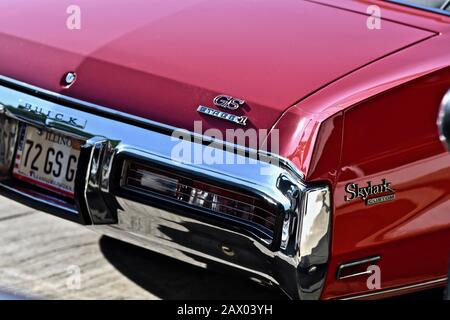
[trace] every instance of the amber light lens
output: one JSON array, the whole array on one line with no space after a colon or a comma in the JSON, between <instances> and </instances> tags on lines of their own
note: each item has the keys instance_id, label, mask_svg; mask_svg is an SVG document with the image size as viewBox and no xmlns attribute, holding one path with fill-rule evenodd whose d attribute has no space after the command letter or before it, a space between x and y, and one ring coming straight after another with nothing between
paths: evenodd
<instances>
[{"instance_id":1,"label":"amber light lens","mask_svg":"<svg viewBox=\"0 0 450 320\"><path fill-rule=\"evenodd\" d=\"M204 182L196 180L177 174L163 170L157 169L132 162L126 162L124 179L122 181L122 187L137 191L146 194L158 194L181 202L187 204L214 212L214 213L236 218L263 227L272 237L276 218L275 214L271 212L269 206L261 200L254 197Z\"/></svg>"}]
</instances>

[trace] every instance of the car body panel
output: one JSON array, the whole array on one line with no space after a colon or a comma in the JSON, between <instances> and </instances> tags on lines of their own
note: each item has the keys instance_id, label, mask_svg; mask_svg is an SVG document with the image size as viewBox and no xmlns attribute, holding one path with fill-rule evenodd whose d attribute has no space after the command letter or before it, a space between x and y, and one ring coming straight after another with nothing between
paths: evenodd
<instances>
[{"instance_id":1,"label":"car body panel","mask_svg":"<svg viewBox=\"0 0 450 320\"><path fill-rule=\"evenodd\" d=\"M285 130L287 135L279 139L284 140L280 147L280 154L289 159L304 173L308 180L312 181L327 180L333 184L333 179L326 178L333 167L324 168L317 171L311 162L318 162L329 156L329 153L318 153L314 147L320 127L329 118L381 93L424 76L448 67L450 59L450 34L446 33L431 38L364 67L334 82L326 87L289 108L278 121L274 128L279 130L281 136ZM288 136L292 132L296 132L296 134Z\"/></svg>"},{"instance_id":2,"label":"car body panel","mask_svg":"<svg viewBox=\"0 0 450 320\"><path fill-rule=\"evenodd\" d=\"M329 280L335 284L328 286L324 295L340 295L351 288L353 294L358 290L367 291L366 278L335 281L334 269L339 264L362 256L381 255L379 264L383 288L390 288L442 278L446 276L450 244L450 156L437 138L436 121L441 98L450 86L450 68L404 85L346 112L341 167L335 191L335 201L333 262L330 267ZM349 203L344 200L346 183L355 183L365 185L368 180L378 184L383 179L387 179L396 191L396 200L367 207L361 199ZM368 123L367 118L373 119ZM403 121L405 125L398 125Z\"/></svg>"},{"instance_id":3,"label":"car body panel","mask_svg":"<svg viewBox=\"0 0 450 320\"><path fill-rule=\"evenodd\" d=\"M329 270L327 287L322 298L337 298L357 292L370 292L366 285L367 277L344 280L336 280L337 269L340 264L368 256L381 255L382 289L390 289L445 278L450 240L449 200L450 186L449 167L450 157L439 140L436 122L441 100L450 86L450 44L448 34L443 34L416 45L359 70L327 87L288 110L275 128L290 128L290 123L303 124L296 139L282 145L282 154L303 169L308 181L328 181L335 190L334 206L332 262ZM396 201L367 208L363 202L345 203L345 184L355 180L361 184L371 181L378 182L385 178L392 182L399 196Z\"/></svg>"}]
</instances>

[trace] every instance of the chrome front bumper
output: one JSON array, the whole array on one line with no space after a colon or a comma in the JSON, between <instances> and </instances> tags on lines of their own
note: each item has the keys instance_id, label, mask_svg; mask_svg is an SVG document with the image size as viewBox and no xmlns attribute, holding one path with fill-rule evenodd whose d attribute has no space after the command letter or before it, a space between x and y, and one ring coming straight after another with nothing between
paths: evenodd
<instances>
[{"instance_id":1,"label":"chrome front bumper","mask_svg":"<svg viewBox=\"0 0 450 320\"><path fill-rule=\"evenodd\" d=\"M194 152L208 152L217 150L234 164L198 163L174 157L173 150L181 140L173 137L174 128L53 93L4 77L0 77L0 188L2 193L55 215L80 223L110 236L201 266L220 264L242 271L253 278L279 286L293 299L319 299L323 287L329 258L331 209L329 188L324 185L309 186L303 182L302 176L288 161L276 156L225 144L205 137L185 132L192 139L183 142ZM175 201L150 193L135 192L123 187L122 178L125 161L137 161L151 167L157 167L218 185L250 195L270 206L275 217L272 228L267 229L258 224L197 206L192 206L187 202ZM84 140L78 165L75 187L75 201L64 203L53 195L30 189L14 180L11 174L20 122Z\"/></svg>"}]
</instances>

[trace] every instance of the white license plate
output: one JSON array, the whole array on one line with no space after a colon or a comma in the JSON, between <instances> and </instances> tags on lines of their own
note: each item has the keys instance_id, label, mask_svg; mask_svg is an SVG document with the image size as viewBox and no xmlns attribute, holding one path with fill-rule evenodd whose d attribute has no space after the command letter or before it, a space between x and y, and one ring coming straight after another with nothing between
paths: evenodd
<instances>
[{"instance_id":1,"label":"white license plate","mask_svg":"<svg viewBox=\"0 0 450 320\"><path fill-rule=\"evenodd\" d=\"M16 178L68 197L73 197L76 172L81 145L81 141L70 138L66 136L24 125L21 131L13 173Z\"/></svg>"}]
</instances>

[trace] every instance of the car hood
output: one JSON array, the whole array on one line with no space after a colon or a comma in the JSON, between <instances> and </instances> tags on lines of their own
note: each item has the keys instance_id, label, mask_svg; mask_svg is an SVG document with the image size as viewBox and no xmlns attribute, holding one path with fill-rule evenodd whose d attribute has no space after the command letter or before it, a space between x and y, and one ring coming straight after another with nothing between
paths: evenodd
<instances>
[{"instance_id":1,"label":"car hood","mask_svg":"<svg viewBox=\"0 0 450 320\"><path fill-rule=\"evenodd\" d=\"M66 95L181 128L193 130L195 120L202 120L203 128L235 128L240 125L197 113L198 105L213 107L213 98L219 94L226 94L247 101L241 109L229 112L249 117L248 127L269 129L288 107L330 83L359 68L430 36L431 32L389 21L382 21L381 29L370 30L366 15L310 2L297 0L269 1L241 0L160 0L144 1L76 0L80 10L80 29L70 29L67 24L73 17L73 1L29 0L2 0L0 10L3 14L0 20L0 74ZM77 81L69 88L61 88L60 80L68 70L77 72Z\"/></svg>"}]
</instances>

